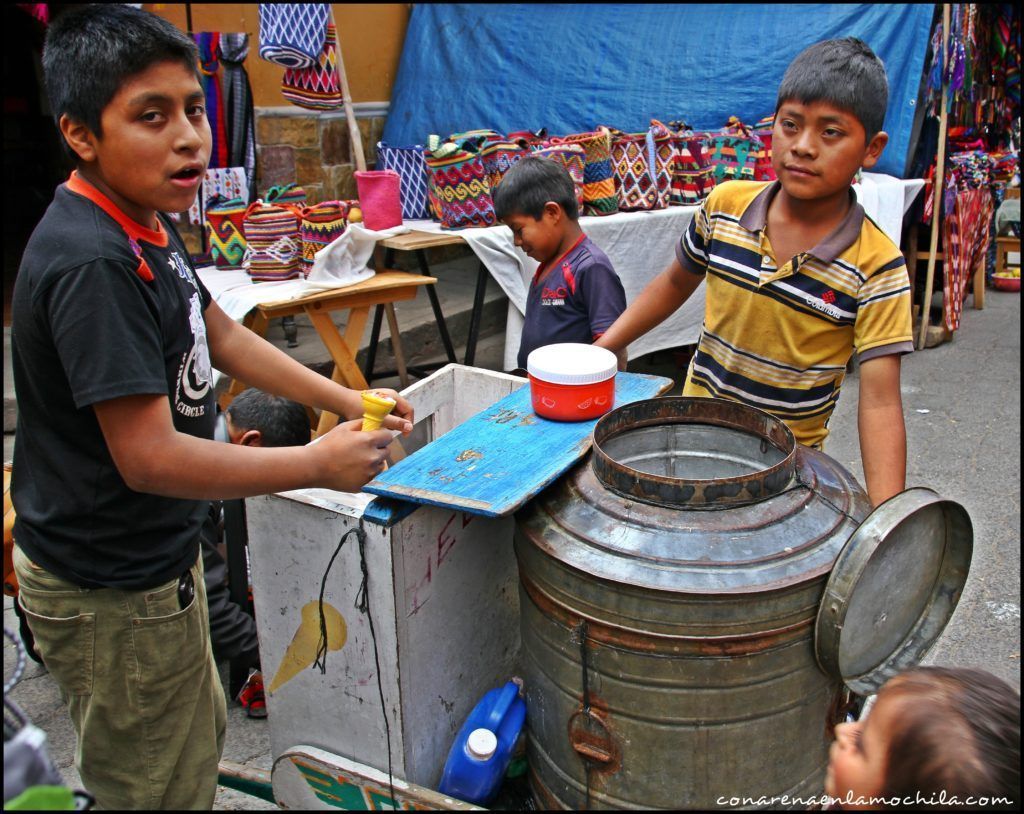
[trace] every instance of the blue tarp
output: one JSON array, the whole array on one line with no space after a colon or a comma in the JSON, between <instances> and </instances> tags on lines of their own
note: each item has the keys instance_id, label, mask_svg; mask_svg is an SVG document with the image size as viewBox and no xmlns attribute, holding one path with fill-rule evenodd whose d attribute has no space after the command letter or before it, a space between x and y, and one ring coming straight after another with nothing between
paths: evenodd
<instances>
[{"instance_id":1,"label":"blue tarp","mask_svg":"<svg viewBox=\"0 0 1024 814\"><path fill-rule=\"evenodd\" d=\"M382 140L397 146L422 144L430 133L444 136L461 130L488 128L504 132L546 127L551 135L581 132L602 124L633 132L646 129L651 118L685 121L698 130L719 129L732 114L750 124L774 112L777 87L791 59L809 44L834 37L857 36L866 41L884 61L891 86L885 127L891 138L877 171L903 178L934 6L929 4L688 5L416 4L413 9Z\"/></svg>"}]
</instances>

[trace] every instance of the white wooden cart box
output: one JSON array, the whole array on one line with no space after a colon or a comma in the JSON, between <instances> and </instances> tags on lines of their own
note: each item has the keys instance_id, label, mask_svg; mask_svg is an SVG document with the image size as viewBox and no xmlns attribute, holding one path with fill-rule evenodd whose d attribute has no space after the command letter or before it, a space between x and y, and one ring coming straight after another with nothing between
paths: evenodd
<instances>
[{"instance_id":1,"label":"white wooden cart box","mask_svg":"<svg viewBox=\"0 0 1024 814\"><path fill-rule=\"evenodd\" d=\"M312 745L374 767L391 767L394 777L436 789L453 736L481 695L510 678L519 646L517 571L512 548L513 517L487 518L439 507L403 503L388 517L388 501L379 498L373 506L383 526L363 518L374 496L309 489L247 499L248 540L260 647L271 727L271 750L274 760L296 744ZM450 364L402 393L414 406L418 425L427 422L429 442L527 383L523 378ZM356 608L363 576L357 535L350 535L334 560L324 586L323 602L336 610L344 621L345 645L327 653L325 673L313 667L319 636L319 597L325 572L343 534L362 525L365 535L368 615Z\"/></svg>"},{"instance_id":2,"label":"white wooden cart box","mask_svg":"<svg viewBox=\"0 0 1024 814\"><path fill-rule=\"evenodd\" d=\"M263 672L268 704L275 799L285 808L307 808L313 800L337 808L425 807L458 808L468 806L435 793L453 737L482 694L512 677L519 653L518 573L513 551L514 512L587 453L594 422L549 422L534 415L525 379L451 364L403 392L417 413L417 433L426 432L424 448L364 487L381 497L307 489L246 500L249 546ZM621 372L616 379L617 403L656 396L672 385L669 379Z\"/></svg>"}]
</instances>

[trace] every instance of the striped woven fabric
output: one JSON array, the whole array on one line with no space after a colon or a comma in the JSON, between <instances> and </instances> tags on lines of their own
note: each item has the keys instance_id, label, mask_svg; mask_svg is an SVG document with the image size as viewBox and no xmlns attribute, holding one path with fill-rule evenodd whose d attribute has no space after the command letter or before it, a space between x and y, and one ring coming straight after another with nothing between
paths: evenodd
<instances>
[{"instance_id":1,"label":"striped woven fabric","mask_svg":"<svg viewBox=\"0 0 1024 814\"><path fill-rule=\"evenodd\" d=\"M301 207L305 207L307 200L307 196L304 188L294 184L281 185L273 186L268 189L263 197L264 203L285 204Z\"/></svg>"},{"instance_id":2,"label":"striped woven fabric","mask_svg":"<svg viewBox=\"0 0 1024 814\"><path fill-rule=\"evenodd\" d=\"M436 137L432 137L424 155L432 198L436 204L442 229L454 229L494 225L496 220L488 177L482 157L450 142L433 149Z\"/></svg>"},{"instance_id":3,"label":"striped woven fabric","mask_svg":"<svg viewBox=\"0 0 1024 814\"><path fill-rule=\"evenodd\" d=\"M255 201L249 208L244 219L244 233L247 244L246 257L243 264L253 281L281 281L301 276L302 244L300 234L301 209L290 205L267 204L262 201Z\"/></svg>"},{"instance_id":4,"label":"striped woven fabric","mask_svg":"<svg viewBox=\"0 0 1024 814\"><path fill-rule=\"evenodd\" d=\"M586 154L584 149L578 144L563 144L554 146L540 148L534 151L534 155L551 159L561 164L569 173L573 179L579 211L582 215L584 202L583 195L585 159Z\"/></svg>"},{"instance_id":5,"label":"striped woven fabric","mask_svg":"<svg viewBox=\"0 0 1024 814\"><path fill-rule=\"evenodd\" d=\"M551 138L551 145L576 144L585 149L584 183L583 193L584 201L584 215L603 215L612 214L618 211L618 199L616 194L615 179L611 159L611 134L607 127L599 127L596 131Z\"/></svg>"},{"instance_id":6,"label":"striped woven fabric","mask_svg":"<svg viewBox=\"0 0 1024 814\"><path fill-rule=\"evenodd\" d=\"M714 187L713 169L710 163L710 154L705 148L705 137L691 130L684 124L681 129L672 131L674 148L673 160L670 170L671 179L669 205L695 205L703 201Z\"/></svg>"},{"instance_id":7,"label":"striped woven fabric","mask_svg":"<svg viewBox=\"0 0 1024 814\"><path fill-rule=\"evenodd\" d=\"M301 264L302 276L307 278L312 268L316 253L342 235L346 227L349 202L335 200L323 202L303 209L300 231L302 249Z\"/></svg>"},{"instance_id":8,"label":"striped woven fabric","mask_svg":"<svg viewBox=\"0 0 1024 814\"><path fill-rule=\"evenodd\" d=\"M243 261L246 247L243 225L247 207L241 197L235 199L208 204L206 215L206 225L208 232L210 249L215 265L219 267L240 267Z\"/></svg>"},{"instance_id":9,"label":"striped woven fabric","mask_svg":"<svg viewBox=\"0 0 1024 814\"><path fill-rule=\"evenodd\" d=\"M312 66L286 69L282 79L282 95L293 104L307 109L322 110L333 110L341 107L343 102L337 65L337 43L335 26L327 23L322 52Z\"/></svg>"}]
</instances>

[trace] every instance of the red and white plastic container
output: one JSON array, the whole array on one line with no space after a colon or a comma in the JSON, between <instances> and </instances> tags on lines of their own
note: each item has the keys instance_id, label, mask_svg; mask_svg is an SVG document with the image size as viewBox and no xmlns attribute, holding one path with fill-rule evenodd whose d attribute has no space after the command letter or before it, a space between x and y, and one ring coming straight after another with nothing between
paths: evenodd
<instances>
[{"instance_id":1,"label":"red and white plastic container","mask_svg":"<svg viewBox=\"0 0 1024 814\"><path fill-rule=\"evenodd\" d=\"M594 419L611 410L614 404L615 376L617 372L617 358L611 351L591 345L574 343L558 343L537 348L529 354L527 362L533 410L541 417L559 421L580 421Z\"/></svg>"}]
</instances>

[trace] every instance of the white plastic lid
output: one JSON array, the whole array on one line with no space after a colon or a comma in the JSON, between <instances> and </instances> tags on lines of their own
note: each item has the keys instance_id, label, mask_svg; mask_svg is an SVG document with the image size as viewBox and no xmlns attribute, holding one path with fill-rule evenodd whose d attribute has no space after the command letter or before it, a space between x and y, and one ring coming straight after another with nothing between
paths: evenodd
<instances>
[{"instance_id":1,"label":"white plastic lid","mask_svg":"<svg viewBox=\"0 0 1024 814\"><path fill-rule=\"evenodd\" d=\"M536 378L554 384L579 385L598 383L613 377L617 371L617 357L609 350L592 345L577 343L558 343L537 348L529 354L527 361L527 371Z\"/></svg>"},{"instance_id":2,"label":"white plastic lid","mask_svg":"<svg viewBox=\"0 0 1024 814\"><path fill-rule=\"evenodd\" d=\"M469 752L472 757L482 760L487 760L494 754L497 748L497 739L495 734L491 730L484 728L479 728L472 731L469 735L467 741L467 747Z\"/></svg>"}]
</instances>

